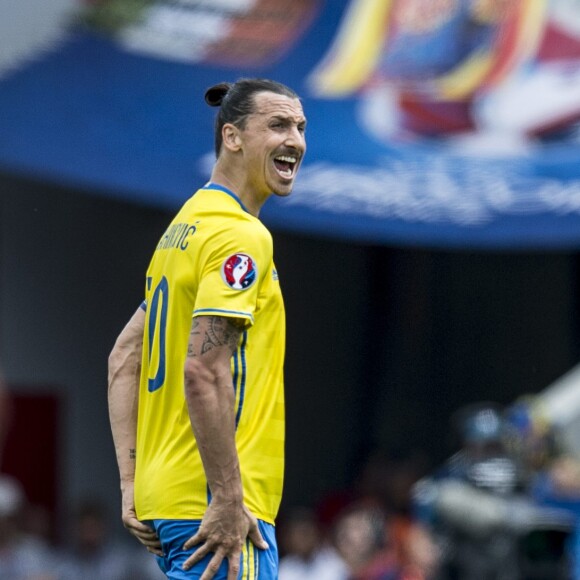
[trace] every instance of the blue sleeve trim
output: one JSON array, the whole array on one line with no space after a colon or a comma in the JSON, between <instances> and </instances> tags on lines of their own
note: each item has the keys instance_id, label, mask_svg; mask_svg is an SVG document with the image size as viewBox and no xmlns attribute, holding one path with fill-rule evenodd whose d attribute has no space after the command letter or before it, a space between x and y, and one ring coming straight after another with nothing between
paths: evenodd
<instances>
[{"instance_id":1,"label":"blue sleeve trim","mask_svg":"<svg viewBox=\"0 0 580 580\"><path fill-rule=\"evenodd\" d=\"M141 303L140 308L146 312L147 312L147 303L145 300Z\"/></svg>"}]
</instances>

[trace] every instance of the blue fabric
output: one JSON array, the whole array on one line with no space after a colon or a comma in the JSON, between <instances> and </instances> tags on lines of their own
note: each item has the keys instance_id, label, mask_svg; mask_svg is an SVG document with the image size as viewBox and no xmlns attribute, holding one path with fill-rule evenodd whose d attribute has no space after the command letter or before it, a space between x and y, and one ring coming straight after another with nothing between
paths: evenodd
<instances>
[{"instance_id":1,"label":"blue fabric","mask_svg":"<svg viewBox=\"0 0 580 580\"><path fill-rule=\"evenodd\" d=\"M209 554L188 571L184 571L182 567L186 559L194 553L197 548L183 550L184 543L198 531L201 520L154 520L153 524L161 541L164 557L156 557L160 569L172 580L190 580L194 578L200 578L214 554ZM274 526L265 522L258 520L259 528L262 536L269 546L269 550L261 550L257 549L253 551L255 560L251 565L242 558L239 578L247 578L251 580L276 580L278 576L278 553ZM214 576L214 580L226 580L228 568L227 560L223 560L218 573ZM257 576L250 575L244 576L244 573L248 574L248 569L259 571Z\"/></svg>"}]
</instances>

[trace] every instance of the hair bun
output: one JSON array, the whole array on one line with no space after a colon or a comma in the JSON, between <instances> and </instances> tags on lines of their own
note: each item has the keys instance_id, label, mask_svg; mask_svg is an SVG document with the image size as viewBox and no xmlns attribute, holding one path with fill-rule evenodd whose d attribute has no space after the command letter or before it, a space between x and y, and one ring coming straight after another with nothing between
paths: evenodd
<instances>
[{"instance_id":1,"label":"hair bun","mask_svg":"<svg viewBox=\"0 0 580 580\"><path fill-rule=\"evenodd\" d=\"M205 100L208 105L213 107L217 107L221 105L224 98L232 86L232 83L223 82L213 86L206 90L205 95Z\"/></svg>"}]
</instances>

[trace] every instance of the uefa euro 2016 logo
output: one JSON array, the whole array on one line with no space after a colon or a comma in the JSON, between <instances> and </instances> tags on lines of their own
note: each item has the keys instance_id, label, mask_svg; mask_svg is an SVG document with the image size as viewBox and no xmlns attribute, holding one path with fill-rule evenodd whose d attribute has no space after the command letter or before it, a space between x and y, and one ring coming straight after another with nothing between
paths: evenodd
<instances>
[{"instance_id":1,"label":"uefa euro 2016 logo","mask_svg":"<svg viewBox=\"0 0 580 580\"><path fill-rule=\"evenodd\" d=\"M222 279L233 289L240 290L244 290L250 287L255 281L257 277L257 272L254 260L248 254L238 253L227 258L222 267Z\"/></svg>"}]
</instances>

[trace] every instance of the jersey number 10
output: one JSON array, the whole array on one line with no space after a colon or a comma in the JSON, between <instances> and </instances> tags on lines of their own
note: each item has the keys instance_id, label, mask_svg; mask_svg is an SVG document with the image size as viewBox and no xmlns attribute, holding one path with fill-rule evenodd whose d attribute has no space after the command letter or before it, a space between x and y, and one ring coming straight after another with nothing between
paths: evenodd
<instances>
[{"instance_id":1,"label":"jersey number 10","mask_svg":"<svg viewBox=\"0 0 580 580\"><path fill-rule=\"evenodd\" d=\"M165 275L157 285L154 291L148 308L149 312L148 331L148 351L149 371L148 388L149 392L154 392L163 386L165 380L166 368L166 333L167 315L169 299L169 286ZM151 378L151 367L152 355L155 351L158 356L157 372L153 378ZM148 277L147 282L148 290L150 290L152 282L152 278Z\"/></svg>"}]
</instances>

